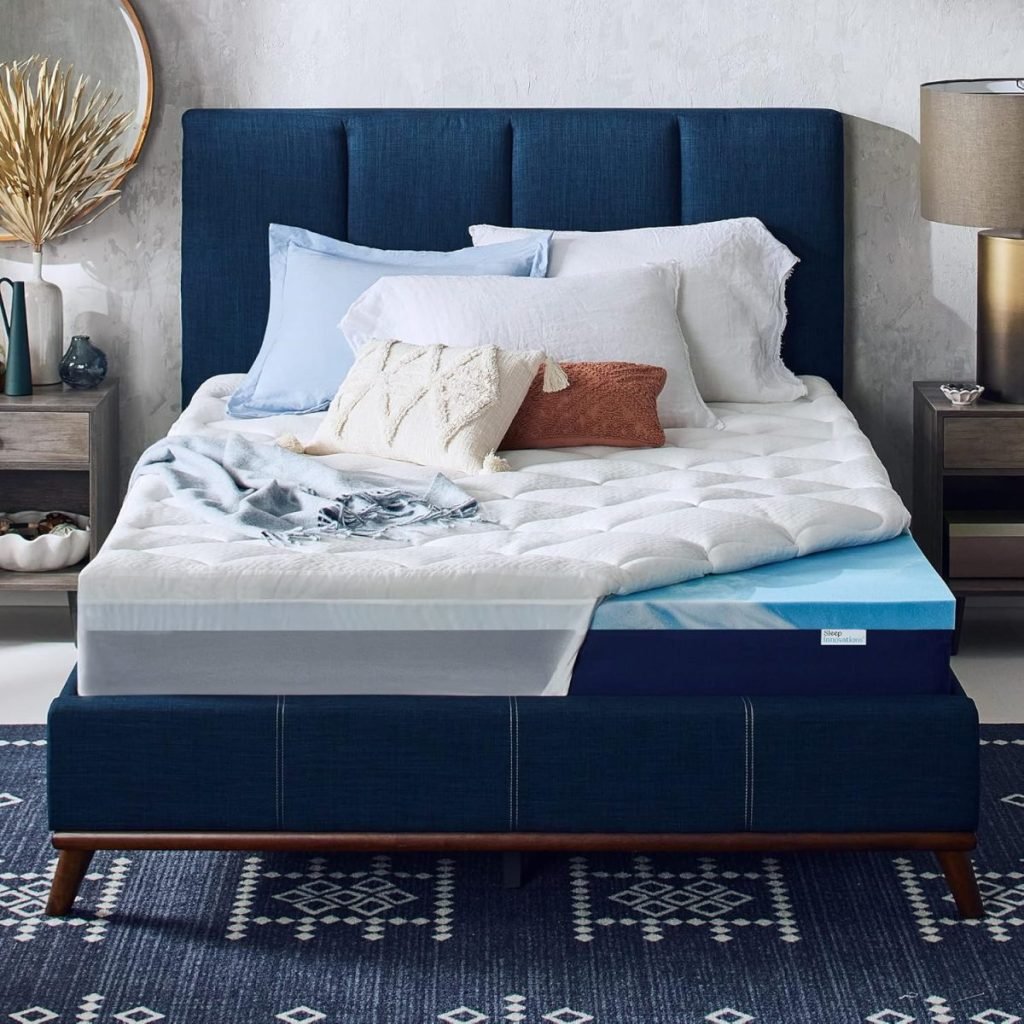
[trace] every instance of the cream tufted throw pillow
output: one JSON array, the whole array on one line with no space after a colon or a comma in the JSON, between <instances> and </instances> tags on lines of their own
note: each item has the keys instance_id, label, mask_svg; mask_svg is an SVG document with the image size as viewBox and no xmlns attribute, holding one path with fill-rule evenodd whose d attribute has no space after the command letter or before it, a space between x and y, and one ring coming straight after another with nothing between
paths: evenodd
<instances>
[{"instance_id":1,"label":"cream tufted throw pillow","mask_svg":"<svg viewBox=\"0 0 1024 1024\"><path fill-rule=\"evenodd\" d=\"M509 469L508 464L495 453L546 356L541 351L509 352L493 346L463 348L441 345L415 346L392 340L375 340L363 347L335 396L311 444L304 449L307 454L324 455L345 452L394 459L471 474ZM545 390L559 390L568 384L555 363L549 365ZM285 447L295 447L290 438L280 440Z\"/></svg>"}]
</instances>

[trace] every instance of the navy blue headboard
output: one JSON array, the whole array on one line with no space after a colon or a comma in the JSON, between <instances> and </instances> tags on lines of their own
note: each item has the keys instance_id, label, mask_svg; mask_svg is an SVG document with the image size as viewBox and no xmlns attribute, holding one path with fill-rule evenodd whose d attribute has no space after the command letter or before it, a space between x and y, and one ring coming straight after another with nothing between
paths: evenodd
<instances>
[{"instance_id":1,"label":"navy blue headboard","mask_svg":"<svg viewBox=\"0 0 1024 1024\"><path fill-rule=\"evenodd\" d=\"M267 230L271 221L298 226L362 244L388 248L447 250L469 245L467 226L480 222L561 229L602 230L699 222L746 215L757 216L802 259L788 287L789 324L784 341L786 362L796 372L820 374L841 390L843 373L844 206L842 117L829 109L754 109L192 110L184 115L182 290L182 401L212 374L247 370L261 343L268 303Z\"/></svg>"}]
</instances>

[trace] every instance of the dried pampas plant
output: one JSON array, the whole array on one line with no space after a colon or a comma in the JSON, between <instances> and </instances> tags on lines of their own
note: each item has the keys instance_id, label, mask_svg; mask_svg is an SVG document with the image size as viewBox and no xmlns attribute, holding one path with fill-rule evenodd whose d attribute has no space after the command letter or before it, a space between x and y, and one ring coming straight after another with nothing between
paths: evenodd
<instances>
[{"instance_id":1,"label":"dried pampas plant","mask_svg":"<svg viewBox=\"0 0 1024 1024\"><path fill-rule=\"evenodd\" d=\"M134 161L118 157L118 142L134 118L131 113L117 113L121 96L92 87L88 78L80 76L73 86L73 69L37 56L27 60L0 65L0 229L40 251L44 243L69 232L83 216L107 200L116 201L120 191L111 186L130 169Z\"/></svg>"}]
</instances>

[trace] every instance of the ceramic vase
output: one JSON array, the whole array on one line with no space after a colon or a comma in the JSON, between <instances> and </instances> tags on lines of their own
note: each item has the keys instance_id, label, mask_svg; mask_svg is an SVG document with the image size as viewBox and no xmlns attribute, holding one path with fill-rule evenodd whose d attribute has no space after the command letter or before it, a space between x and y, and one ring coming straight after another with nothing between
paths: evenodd
<instances>
[{"instance_id":1,"label":"ceramic vase","mask_svg":"<svg viewBox=\"0 0 1024 1024\"><path fill-rule=\"evenodd\" d=\"M60 377L67 386L77 389L85 389L96 387L106 376L108 365L106 355L99 349L91 344L89 336L77 335L72 338L71 343L60 364Z\"/></svg>"},{"instance_id":2,"label":"ceramic vase","mask_svg":"<svg viewBox=\"0 0 1024 1024\"><path fill-rule=\"evenodd\" d=\"M4 395L20 397L31 395L32 389L24 282L1 278L0 284L8 284L11 289L10 302L6 305L0 295L0 321L6 334L6 363L4 379Z\"/></svg>"},{"instance_id":3,"label":"ceramic vase","mask_svg":"<svg viewBox=\"0 0 1024 1024\"><path fill-rule=\"evenodd\" d=\"M41 250L33 252L33 273L31 278L25 282L25 296L33 385L47 385L60 383L59 367L63 351L63 296L59 286L45 280L42 275L43 255Z\"/></svg>"}]
</instances>

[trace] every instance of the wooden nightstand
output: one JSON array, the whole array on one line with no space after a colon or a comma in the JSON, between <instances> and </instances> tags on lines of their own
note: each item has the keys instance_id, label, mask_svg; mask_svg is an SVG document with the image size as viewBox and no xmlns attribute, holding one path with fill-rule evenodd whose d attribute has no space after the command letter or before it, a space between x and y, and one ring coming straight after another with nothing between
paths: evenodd
<instances>
[{"instance_id":1,"label":"wooden nightstand","mask_svg":"<svg viewBox=\"0 0 1024 1024\"><path fill-rule=\"evenodd\" d=\"M954 407L939 390L939 382L914 382L914 480L912 532L921 549L946 580L957 599L955 646L958 641L966 597L974 595L1024 595L1024 442L1024 405L980 401L965 408ZM954 528L951 542L950 521Z\"/></svg>"},{"instance_id":2,"label":"wooden nightstand","mask_svg":"<svg viewBox=\"0 0 1024 1024\"><path fill-rule=\"evenodd\" d=\"M0 394L0 511L39 510L62 510L91 517L90 558L94 555L110 530L117 512L119 492L118 419L118 393L116 381L107 380L94 390L78 391L60 386L37 388L32 396L11 398ZM85 561L66 569L37 573L23 573L0 570L0 591L66 591L73 617L76 610L78 575Z\"/></svg>"}]
</instances>

